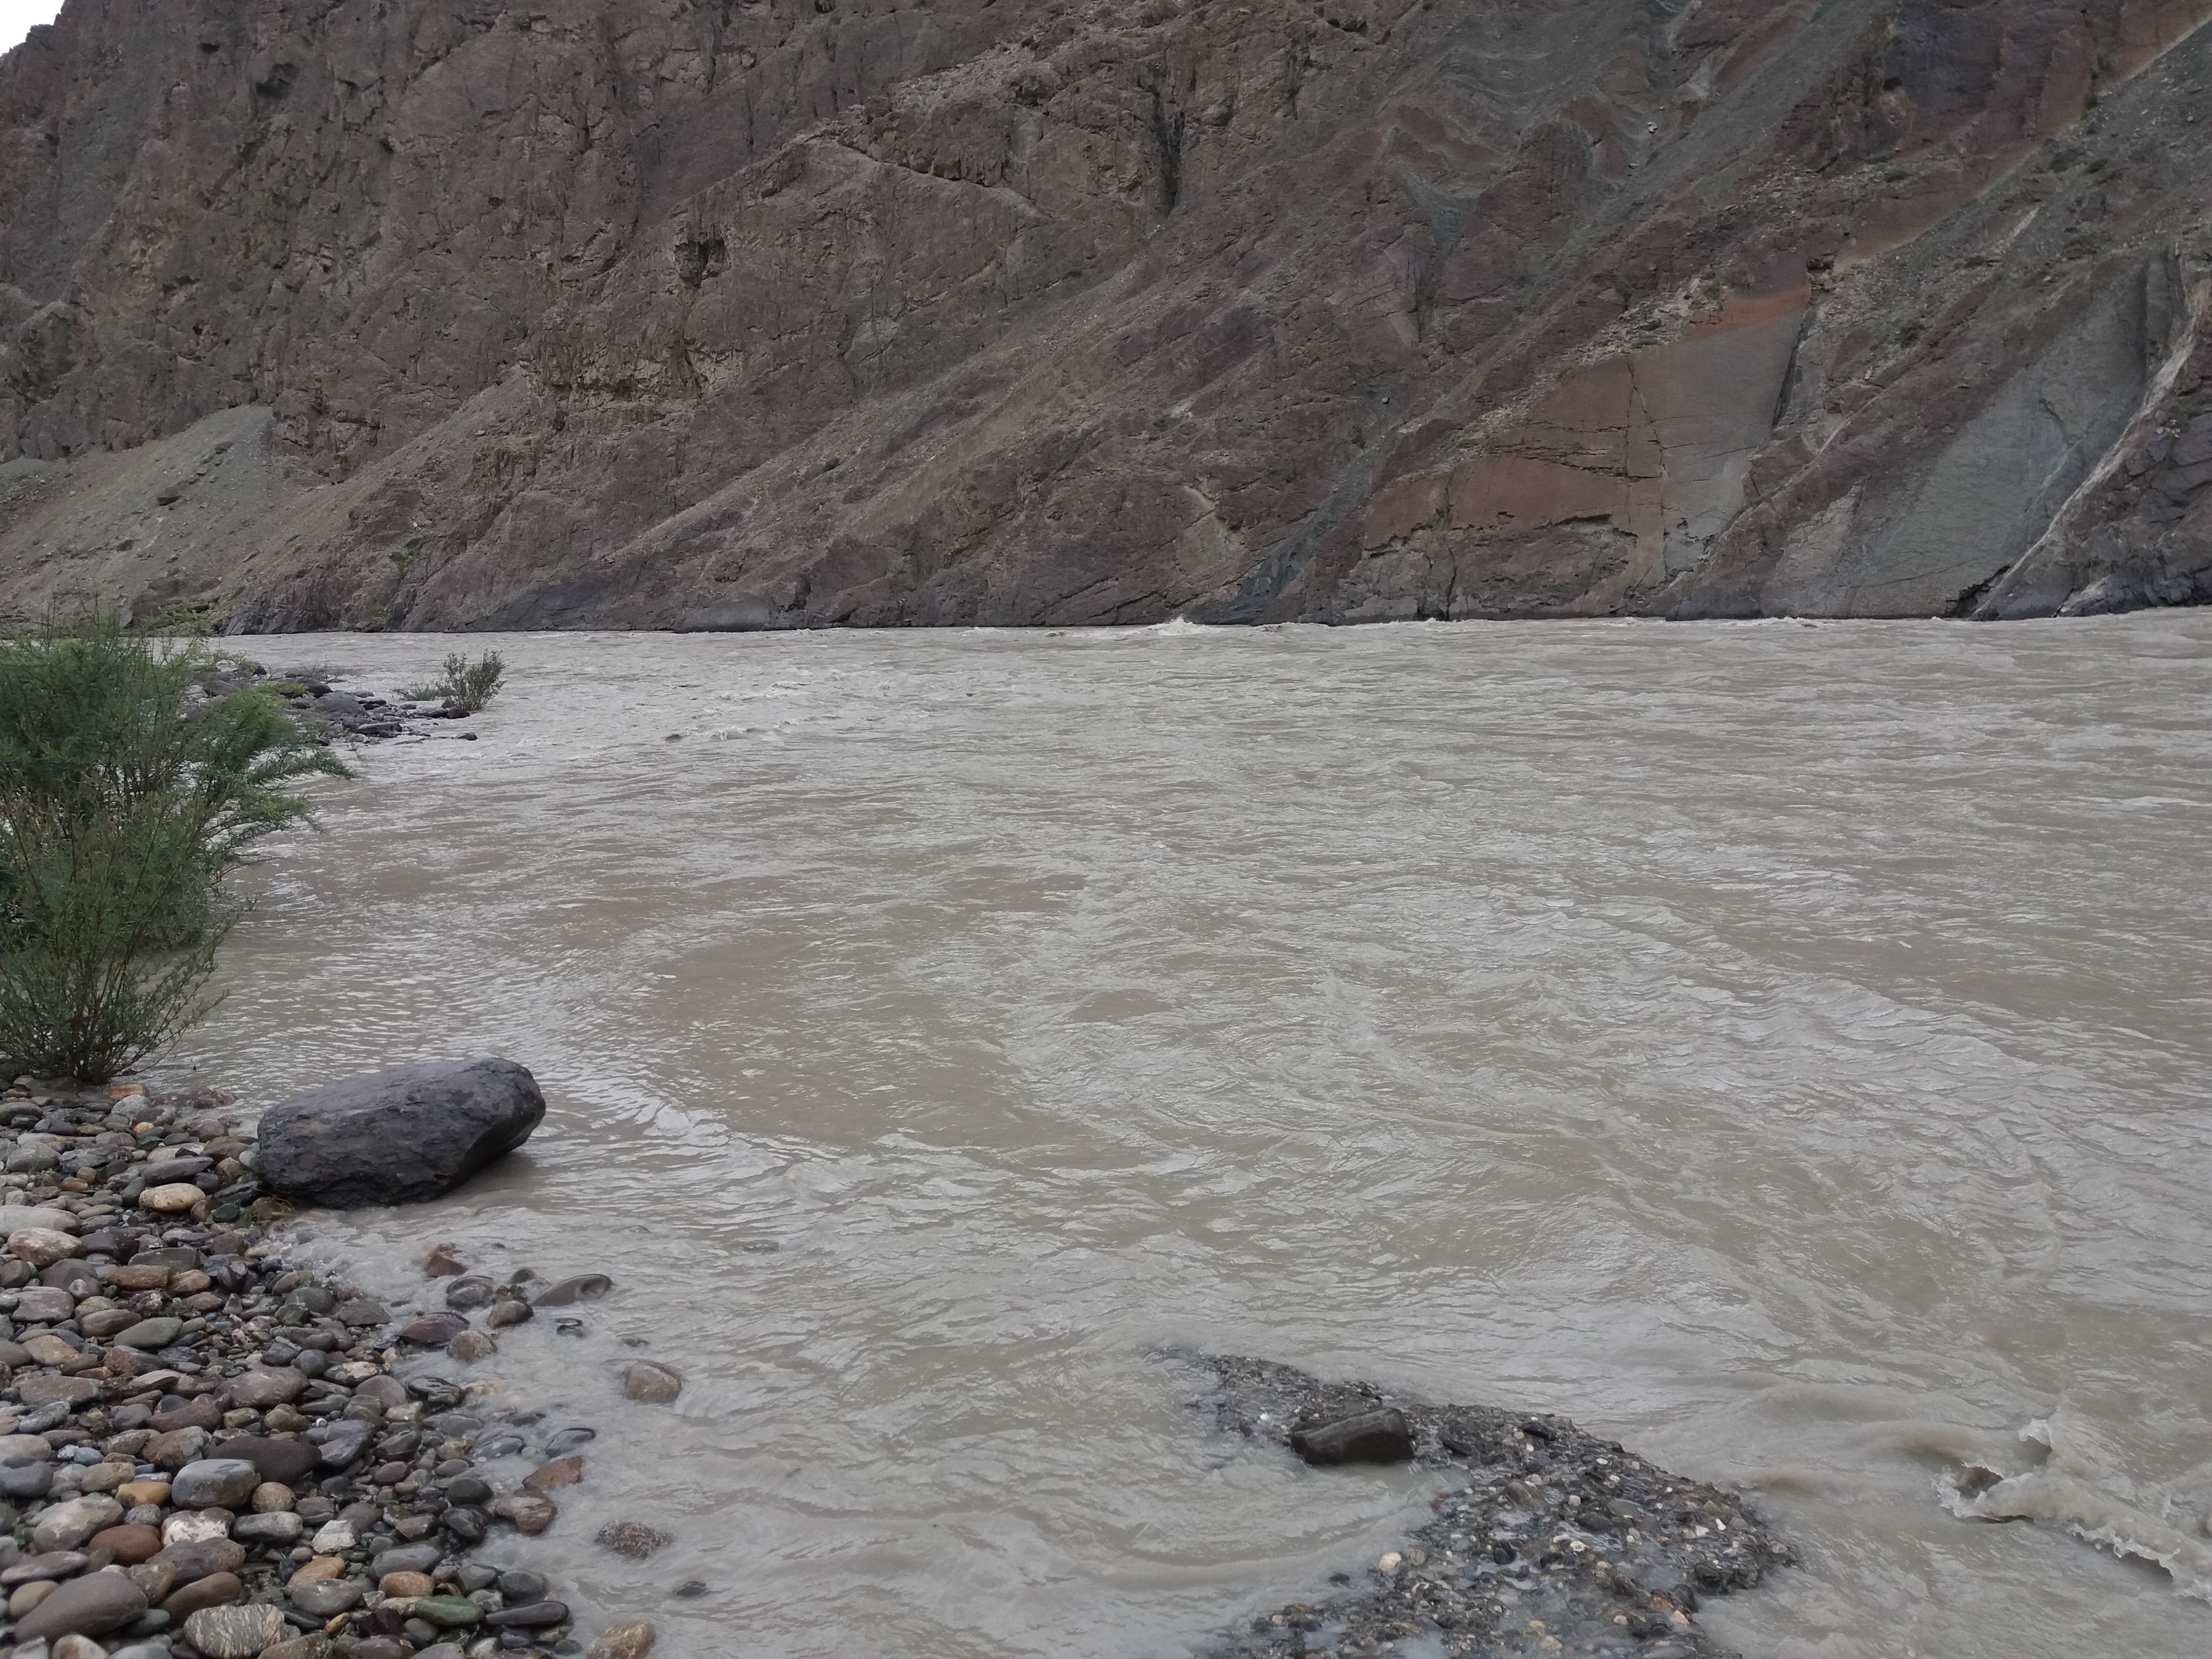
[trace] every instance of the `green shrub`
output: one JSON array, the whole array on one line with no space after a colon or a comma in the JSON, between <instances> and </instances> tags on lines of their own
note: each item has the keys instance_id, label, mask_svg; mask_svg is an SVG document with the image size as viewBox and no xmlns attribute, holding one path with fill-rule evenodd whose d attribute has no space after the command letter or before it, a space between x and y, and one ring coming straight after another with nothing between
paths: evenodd
<instances>
[{"instance_id":1,"label":"green shrub","mask_svg":"<svg viewBox=\"0 0 2212 1659\"><path fill-rule=\"evenodd\" d=\"M463 653L455 652L444 659L441 680L407 690L405 696L417 701L441 701L452 707L474 714L486 706L500 688L504 671L503 658L496 652L486 652L472 665Z\"/></svg>"},{"instance_id":2,"label":"green shrub","mask_svg":"<svg viewBox=\"0 0 2212 1659\"><path fill-rule=\"evenodd\" d=\"M245 907L225 892L225 878L260 838L308 819L309 802L287 788L307 775L349 775L344 764L307 738L273 696L250 689L192 707L190 692L215 661L204 645L157 645L101 617L0 640L0 1051L40 1074L102 1082L159 1048L214 1006L204 991L218 946Z\"/></svg>"}]
</instances>

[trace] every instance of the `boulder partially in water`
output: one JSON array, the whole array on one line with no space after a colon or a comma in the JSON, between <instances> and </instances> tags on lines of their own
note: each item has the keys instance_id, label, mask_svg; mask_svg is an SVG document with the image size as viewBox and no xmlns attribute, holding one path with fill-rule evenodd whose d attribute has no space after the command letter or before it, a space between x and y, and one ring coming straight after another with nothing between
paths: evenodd
<instances>
[{"instance_id":1,"label":"boulder partially in water","mask_svg":"<svg viewBox=\"0 0 2212 1659\"><path fill-rule=\"evenodd\" d=\"M510 1060L484 1058L388 1068L306 1090L271 1108L259 1124L258 1171L267 1187L289 1199L341 1208L417 1202L442 1196L528 1139L544 1115L544 1098L530 1071Z\"/></svg>"}]
</instances>

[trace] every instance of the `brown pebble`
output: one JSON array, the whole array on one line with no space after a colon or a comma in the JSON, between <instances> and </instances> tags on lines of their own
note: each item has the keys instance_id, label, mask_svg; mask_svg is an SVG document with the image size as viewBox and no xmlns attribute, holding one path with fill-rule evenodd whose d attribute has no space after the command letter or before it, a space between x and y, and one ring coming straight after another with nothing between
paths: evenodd
<instances>
[{"instance_id":1,"label":"brown pebble","mask_svg":"<svg viewBox=\"0 0 2212 1659\"><path fill-rule=\"evenodd\" d=\"M337 1577L343 1573L346 1564L343 1557L336 1555L315 1556L300 1567L287 1581L288 1588Z\"/></svg>"},{"instance_id":2,"label":"brown pebble","mask_svg":"<svg viewBox=\"0 0 2212 1659\"><path fill-rule=\"evenodd\" d=\"M221 1571L197 1579L177 1589L161 1603L161 1610L168 1613L173 1620L181 1621L202 1608L226 1605L244 1593L240 1579L232 1571Z\"/></svg>"},{"instance_id":3,"label":"brown pebble","mask_svg":"<svg viewBox=\"0 0 2212 1659\"><path fill-rule=\"evenodd\" d=\"M580 1481L584 1475L585 1460L581 1455L572 1455L554 1460L538 1468L523 1480L523 1486L530 1492L542 1492Z\"/></svg>"},{"instance_id":4,"label":"brown pebble","mask_svg":"<svg viewBox=\"0 0 2212 1659\"><path fill-rule=\"evenodd\" d=\"M385 1575L379 1582L378 1589L387 1597L418 1598L435 1595L435 1582L428 1575L413 1571L395 1571Z\"/></svg>"},{"instance_id":5,"label":"brown pebble","mask_svg":"<svg viewBox=\"0 0 2212 1659\"><path fill-rule=\"evenodd\" d=\"M494 1514L508 1521L526 1535L544 1533L557 1516L558 1510L552 1499L538 1492L523 1492L499 1499L493 1506Z\"/></svg>"},{"instance_id":6,"label":"brown pebble","mask_svg":"<svg viewBox=\"0 0 2212 1659\"><path fill-rule=\"evenodd\" d=\"M174 1586L178 1574L173 1564L166 1560L150 1559L146 1562L127 1568L126 1575L150 1603L157 1603L167 1596Z\"/></svg>"},{"instance_id":7,"label":"brown pebble","mask_svg":"<svg viewBox=\"0 0 2212 1659\"><path fill-rule=\"evenodd\" d=\"M654 1626L647 1621L625 1621L608 1627L586 1650L586 1659L641 1659L653 1646L657 1635Z\"/></svg>"},{"instance_id":8,"label":"brown pebble","mask_svg":"<svg viewBox=\"0 0 2212 1659\"><path fill-rule=\"evenodd\" d=\"M466 1267L458 1255L454 1246L449 1243L441 1243L434 1247L425 1260L423 1270L428 1277L451 1277L461 1275L466 1272Z\"/></svg>"},{"instance_id":9,"label":"brown pebble","mask_svg":"<svg viewBox=\"0 0 2212 1659\"><path fill-rule=\"evenodd\" d=\"M404 1327L399 1334L403 1340L422 1346L443 1346L468 1328L468 1322L463 1315L450 1311L439 1311L422 1316Z\"/></svg>"},{"instance_id":10,"label":"brown pebble","mask_svg":"<svg viewBox=\"0 0 2212 1659\"><path fill-rule=\"evenodd\" d=\"M113 1560L127 1567L148 1560L162 1548L163 1542L159 1528L151 1525L131 1523L112 1527L94 1534L88 1541L92 1547L109 1549Z\"/></svg>"},{"instance_id":11,"label":"brown pebble","mask_svg":"<svg viewBox=\"0 0 2212 1659\"><path fill-rule=\"evenodd\" d=\"M58 1587L58 1580L40 1579L20 1585L9 1595L7 1604L8 1616L12 1619L21 1620Z\"/></svg>"},{"instance_id":12,"label":"brown pebble","mask_svg":"<svg viewBox=\"0 0 2212 1659\"><path fill-rule=\"evenodd\" d=\"M168 1480L148 1480L125 1482L115 1489L114 1497L128 1509L143 1505L160 1505L167 1503L171 1489Z\"/></svg>"}]
</instances>

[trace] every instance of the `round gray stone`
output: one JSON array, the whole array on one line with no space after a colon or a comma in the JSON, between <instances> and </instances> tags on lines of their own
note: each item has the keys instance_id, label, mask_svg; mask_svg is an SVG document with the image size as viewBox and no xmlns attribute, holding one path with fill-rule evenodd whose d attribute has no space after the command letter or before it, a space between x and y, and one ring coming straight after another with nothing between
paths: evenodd
<instances>
[{"instance_id":1,"label":"round gray stone","mask_svg":"<svg viewBox=\"0 0 2212 1659\"><path fill-rule=\"evenodd\" d=\"M241 1508L249 1503L261 1476L252 1462L241 1458L213 1458L189 1462L173 1477L170 1501L179 1508Z\"/></svg>"}]
</instances>

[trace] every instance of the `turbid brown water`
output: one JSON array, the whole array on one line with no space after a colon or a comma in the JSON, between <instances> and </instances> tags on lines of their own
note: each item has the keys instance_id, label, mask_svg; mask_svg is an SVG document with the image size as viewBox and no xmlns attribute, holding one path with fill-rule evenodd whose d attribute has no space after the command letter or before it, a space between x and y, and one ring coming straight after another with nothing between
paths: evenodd
<instances>
[{"instance_id":1,"label":"turbid brown water","mask_svg":"<svg viewBox=\"0 0 2212 1659\"><path fill-rule=\"evenodd\" d=\"M611 1273L622 1287L568 1337L541 1316L482 1366L599 1430L587 1480L532 1550L609 1615L646 1612L672 1656L1168 1656L1375 1558L1427 1511L1416 1474L1302 1468L1210 1442L1161 1346L1228 1349L1458 1399L1563 1413L1686 1474L1749 1489L1804 1561L1705 1617L1753 1656L2179 1655L2212 1648L2212 1607L2050 1522L1994 1526L1947 1510L1942 1485L1964 1462L2030 1471L2034 1420L2059 1444L2033 1505L2160 1547L2188 1578L2212 1489L2212 615L2063 624L1465 625L1344 630L505 638L511 683L467 743L382 747L256 878L262 902L228 951L228 1004L188 1056L259 1101L352 1069L441 1054L499 1051L536 1068L554 1109L526 1154L455 1200L325 1224L319 1246L387 1289L440 1237L491 1267ZM252 643L271 666L319 661L398 685L442 656L448 640L346 637ZM675 1407L624 1406L608 1368L642 1350L689 1373ZM658 1522L679 1541L641 1564L589 1542L616 1516Z\"/></svg>"}]
</instances>

